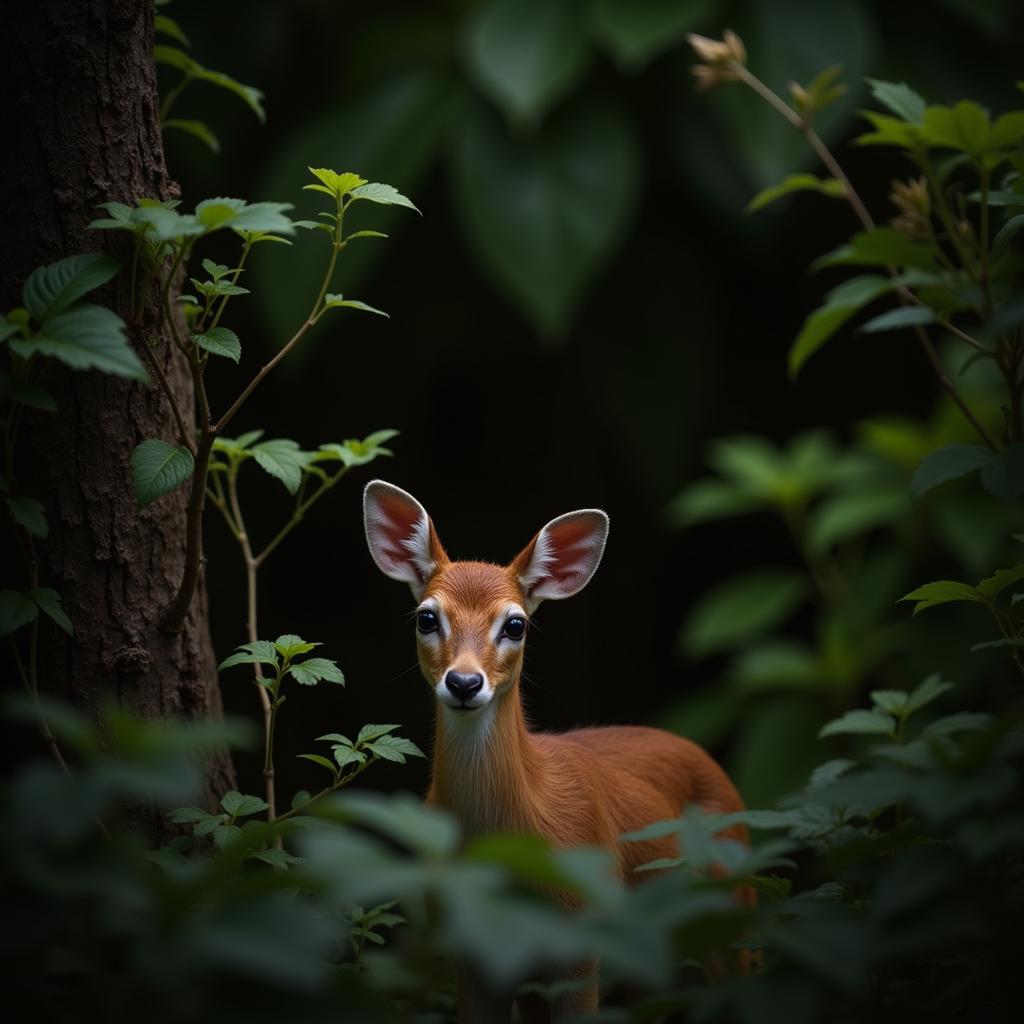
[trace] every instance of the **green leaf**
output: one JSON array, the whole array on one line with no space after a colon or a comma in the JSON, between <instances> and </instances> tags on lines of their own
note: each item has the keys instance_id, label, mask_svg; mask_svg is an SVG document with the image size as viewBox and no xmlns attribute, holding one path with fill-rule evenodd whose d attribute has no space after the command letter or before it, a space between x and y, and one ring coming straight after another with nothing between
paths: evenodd
<instances>
[{"instance_id":1,"label":"green leaf","mask_svg":"<svg viewBox=\"0 0 1024 1024\"><path fill-rule=\"evenodd\" d=\"M719 586L703 598L690 613L681 638L683 647L691 657L699 658L743 644L769 631L789 618L806 597L806 587L802 573L784 569L763 569L736 577Z\"/></svg>"},{"instance_id":2,"label":"green leaf","mask_svg":"<svg viewBox=\"0 0 1024 1024\"><path fill-rule=\"evenodd\" d=\"M318 741L334 742L351 747L354 746L353 741L345 735L337 733L331 733L316 737ZM398 726L393 727L398 729Z\"/></svg>"},{"instance_id":3,"label":"green leaf","mask_svg":"<svg viewBox=\"0 0 1024 1024\"><path fill-rule=\"evenodd\" d=\"M30 623L38 617L39 605L26 594L10 591L0 591L0 636L6 636L11 634L21 627Z\"/></svg>"},{"instance_id":4,"label":"green leaf","mask_svg":"<svg viewBox=\"0 0 1024 1024\"><path fill-rule=\"evenodd\" d=\"M925 114L926 102L918 93L911 89L904 83L895 83L867 78L873 97L880 103L903 120L912 124L921 125Z\"/></svg>"},{"instance_id":5,"label":"green leaf","mask_svg":"<svg viewBox=\"0 0 1024 1024\"><path fill-rule=\"evenodd\" d=\"M615 58L621 66L631 69L638 69L660 53L681 42L687 32L703 27L715 7L713 0L690 0L684 3L667 3L661 0L596 0L591 7L590 25L594 36Z\"/></svg>"},{"instance_id":6,"label":"green leaf","mask_svg":"<svg viewBox=\"0 0 1024 1024\"><path fill-rule=\"evenodd\" d=\"M286 659L299 654L307 653L321 644L314 642L308 642L294 634L285 634L278 637L274 642L275 649Z\"/></svg>"},{"instance_id":7,"label":"green leaf","mask_svg":"<svg viewBox=\"0 0 1024 1024\"><path fill-rule=\"evenodd\" d=\"M879 315L866 322L860 329L864 333L874 333L895 330L933 323L938 319L937 314L931 308L920 306L913 306L894 309Z\"/></svg>"},{"instance_id":8,"label":"green leaf","mask_svg":"<svg viewBox=\"0 0 1024 1024\"><path fill-rule=\"evenodd\" d=\"M922 732L922 737L941 736L967 731L977 731L987 728L993 720L991 715L986 713L959 712L948 716L941 717L928 724Z\"/></svg>"},{"instance_id":9,"label":"green leaf","mask_svg":"<svg viewBox=\"0 0 1024 1024\"><path fill-rule=\"evenodd\" d=\"M826 196L840 199L845 197L845 188L836 178L822 179L813 174L788 174L781 182L762 190L751 199L746 208L747 213L755 212L782 197L797 191L815 191Z\"/></svg>"},{"instance_id":10,"label":"green leaf","mask_svg":"<svg viewBox=\"0 0 1024 1024\"><path fill-rule=\"evenodd\" d=\"M344 675L333 660L322 658L310 658L300 663L291 665L288 672L302 685L313 685L320 681L325 681L337 683L344 685Z\"/></svg>"},{"instance_id":11,"label":"green leaf","mask_svg":"<svg viewBox=\"0 0 1024 1024\"><path fill-rule=\"evenodd\" d=\"M905 714L910 695L906 691L884 690L877 690L870 693L871 699L878 709L898 717Z\"/></svg>"},{"instance_id":12,"label":"green leaf","mask_svg":"<svg viewBox=\"0 0 1024 1024\"><path fill-rule=\"evenodd\" d=\"M1024 497L1024 443L1008 443L982 467L980 479L985 490L997 497L1009 500L1013 500Z\"/></svg>"},{"instance_id":13,"label":"green leaf","mask_svg":"<svg viewBox=\"0 0 1024 1024\"><path fill-rule=\"evenodd\" d=\"M192 119L169 119L162 122L161 129L172 129L183 132L199 139L215 154L220 152L220 144L217 137L204 121Z\"/></svg>"},{"instance_id":14,"label":"green leaf","mask_svg":"<svg viewBox=\"0 0 1024 1024\"><path fill-rule=\"evenodd\" d=\"M334 765L328 758L318 754L299 754L299 758L308 760L325 768L334 775L338 774Z\"/></svg>"},{"instance_id":15,"label":"green leaf","mask_svg":"<svg viewBox=\"0 0 1024 1024\"><path fill-rule=\"evenodd\" d=\"M259 860L270 865L278 870L284 871L288 870L289 866L296 863L301 863L301 858L295 856L282 849L269 848L262 850L256 851L249 855L250 859Z\"/></svg>"},{"instance_id":16,"label":"green leaf","mask_svg":"<svg viewBox=\"0 0 1024 1024\"><path fill-rule=\"evenodd\" d=\"M809 549L816 553L824 552L835 545L863 535L871 530L907 519L911 509L903 487L887 487L879 485L875 488L860 488L840 491L825 498L812 512L808 527L807 540Z\"/></svg>"},{"instance_id":17,"label":"green leaf","mask_svg":"<svg viewBox=\"0 0 1024 1024\"><path fill-rule=\"evenodd\" d=\"M1012 217L1006 221L996 235L993 242L993 251L998 252L1014 237L1024 228L1024 213Z\"/></svg>"},{"instance_id":18,"label":"green leaf","mask_svg":"<svg viewBox=\"0 0 1024 1024\"><path fill-rule=\"evenodd\" d=\"M883 712L857 709L847 712L838 719L831 721L821 728L818 734L819 738L840 734L874 734L895 735L895 721L892 716Z\"/></svg>"},{"instance_id":19,"label":"green leaf","mask_svg":"<svg viewBox=\"0 0 1024 1024\"><path fill-rule=\"evenodd\" d=\"M289 203L261 202L250 204L242 200L226 197L218 197L200 202L195 208L195 217L208 233L225 227L253 232L274 232L293 234L294 230L291 220L283 214L294 207Z\"/></svg>"},{"instance_id":20,"label":"green leaf","mask_svg":"<svg viewBox=\"0 0 1024 1024\"><path fill-rule=\"evenodd\" d=\"M150 439L141 443L133 450L131 458L133 481L137 506L140 509L183 484L193 473L195 464L191 451L181 446L174 446L158 439Z\"/></svg>"},{"instance_id":21,"label":"green leaf","mask_svg":"<svg viewBox=\"0 0 1024 1024\"><path fill-rule=\"evenodd\" d=\"M237 791L233 790L225 794L221 799L220 803L225 812L235 818L253 815L268 809L269 805L266 801L256 796L242 794Z\"/></svg>"},{"instance_id":22,"label":"green leaf","mask_svg":"<svg viewBox=\"0 0 1024 1024\"><path fill-rule=\"evenodd\" d=\"M468 119L455 151L454 178L457 215L467 240L494 284L542 332L550 336L564 330L587 289L611 258L630 223L637 198L640 156L633 126L620 108L609 101L585 96L560 110L539 131L527 136L512 138L494 116L481 108Z\"/></svg>"},{"instance_id":23,"label":"green leaf","mask_svg":"<svg viewBox=\"0 0 1024 1024\"><path fill-rule=\"evenodd\" d=\"M911 241L894 229L885 226L854 235L850 242L817 259L811 266L815 270L828 266L851 265L910 267L934 272L937 268L933 246Z\"/></svg>"},{"instance_id":24,"label":"green leaf","mask_svg":"<svg viewBox=\"0 0 1024 1024\"><path fill-rule=\"evenodd\" d=\"M941 680L940 674L932 674L925 679L910 693L905 709L907 714L911 714L930 704L940 696L953 688L953 684Z\"/></svg>"},{"instance_id":25,"label":"green leaf","mask_svg":"<svg viewBox=\"0 0 1024 1024\"><path fill-rule=\"evenodd\" d=\"M306 190L320 191L337 198L341 198L345 195L352 193L360 187L367 184L367 180L352 172L337 172L327 168L317 168L309 167L308 170L320 181L320 185L313 184L302 187Z\"/></svg>"},{"instance_id":26,"label":"green leaf","mask_svg":"<svg viewBox=\"0 0 1024 1024\"><path fill-rule=\"evenodd\" d=\"M859 145L889 145L911 150L920 146L922 134L919 126L910 124L901 119L888 116L874 111L867 110L860 113L872 124L874 130L858 136L854 141Z\"/></svg>"},{"instance_id":27,"label":"green leaf","mask_svg":"<svg viewBox=\"0 0 1024 1024\"><path fill-rule=\"evenodd\" d=\"M36 499L29 497L7 497L6 503L12 518L32 536L40 538L46 538L49 532L43 504Z\"/></svg>"},{"instance_id":28,"label":"green leaf","mask_svg":"<svg viewBox=\"0 0 1024 1024\"><path fill-rule=\"evenodd\" d=\"M320 445L318 451L314 456L315 462L340 460L347 466L356 466L369 463L379 456L390 456L394 453L382 446L385 442L398 435L398 430L380 430L361 440L349 439L342 444L333 443Z\"/></svg>"},{"instance_id":29,"label":"green leaf","mask_svg":"<svg viewBox=\"0 0 1024 1024\"><path fill-rule=\"evenodd\" d=\"M296 441L288 439L274 439L259 443L249 449L260 467L284 484L289 493L296 494L301 483L303 467L310 461L311 454L300 450Z\"/></svg>"},{"instance_id":30,"label":"green leaf","mask_svg":"<svg viewBox=\"0 0 1024 1024\"><path fill-rule=\"evenodd\" d=\"M223 849L231 843L242 834L241 829L236 826L230 825L222 825L213 830L213 839L215 844L219 849Z\"/></svg>"},{"instance_id":31,"label":"green leaf","mask_svg":"<svg viewBox=\"0 0 1024 1024\"><path fill-rule=\"evenodd\" d=\"M763 504L761 499L730 482L714 479L697 481L682 492L672 501L667 510L667 515L673 526L684 528L702 522L749 513Z\"/></svg>"},{"instance_id":32,"label":"green leaf","mask_svg":"<svg viewBox=\"0 0 1024 1024\"><path fill-rule=\"evenodd\" d=\"M988 143L990 150L997 150L1015 147L1024 139L1024 111L1014 111L1001 115L991 126Z\"/></svg>"},{"instance_id":33,"label":"green leaf","mask_svg":"<svg viewBox=\"0 0 1024 1024\"><path fill-rule=\"evenodd\" d=\"M38 607L54 622L63 630L70 635L74 635L74 628L72 623L63 608L62 599L59 593L51 588L42 587L27 591L26 597L35 602Z\"/></svg>"},{"instance_id":34,"label":"green leaf","mask_svg":"<svg viewBox=\"0 0 1024 1024\"><path fill-rule=\"evenodd\" d=\"M801 690L816 689L821 685L823 670L819 660L805 643L781 638L742 651L728 668L728 677L738 690L743 692L773 690Z\"/></svg>"},{"instance_id":35,"label":"green leaf","mask_svg":"<svg viewBox=\"0 0 1024 1024\"><path fill-rule=\"evenodd\" d=\"M937 581L923 585L899 599L900 601L913 600L917 602L913 614L915 615L928 608L947 603L956 602L985 603L984 597L971 585L954 581Z\"/></svg>"},{"instance_id":36,"label":"green leaf","mask_svg":"<svg viewBox=\"0 0 1024 1024\"><path fill-rule=\"evenodd\" d=\"M262 91L254 87L245 85L241 83L224 73L207 69L197 65L193 73L194 77L224 89L236 95L256 114L260 123L264 123L266 119L265 111L262 102L264 95Z\"/></svg>"},{"instance_id":37,"label":"green leaf","mask_svg":"<svg viewBox=\"0 0 1024 1024\"><path fill-rule=\"evenodd\" d=\"M439 809L424 804L420 799L405 794L384 799L378 794L347 792L328 798L325 802L345 818L379 832L398 843L431 857L442 857L453 853L458 841L459 831L453 818Z\"/></svg>"},{"instance_id":38,"label":"green leaf","mask_svg":"<svg viewBox=\"0 0 1024 1024\"><path fill-rule=\"evenodd\" d=\"M187 37L175 20L165 15L157 13L154 18L154 27L156 33L166 35L174 39L189 48L190 43Z\"/></svg>"},{"instance_id":39,"label":"green leaf","mask_svg":"<svg viewBox=\"0 0 1024 1024\"><path fill-rule=\"evenodd\" d=\"M979 444L965 444L957 443L944 446L926 456L915 471L910 484L910 493L915 500L920 498L931 489L953 479L957 479L976 471L984 466L995 457L991 450Z\"/></svg>"},{"instance_id":40,"label":"green leaf","mask_svg":"<svg viewBox=\"0 0 1024 1024\"><path fill-rule=\"evenodd\" d=\"M474 11L466 21L463 48L469 71L481 91L494 101L514 120L536 122L560 99L570 91L582 75L588 60L587 38L579 23L579 12L572 0L491 0Z\"/></svg>"},{"instance_id":41,"label":"green leaf","mask_svg":"<svg viewBox=\"0 0 1024 1024\"><path fill-rule=\"evenodd\" d=\"M346 243L356 239L365 238L388 238L389 236L382 232L371 230L360 230L346 236L344 240ZM321 228L325 228L329 231L331 230L329 225L306 222L312 227Z\"/></svg>"},{"instance_id":42,"label":"green leaf","mask_svg":"<svg viewBox=\"0 0 1024 1024\"><path fill-rule=\"evenodd\" d=\"M343 768L352 763L364 763L367 759L366 754L348 746L341 745L331 748L339 770Z\"/></svg>"},{"instance_id":43,"label":"green leaf","mask_svg":"<svg viewBox=\"0 0 1024 1024\"><path fill-rule=\"evenodd\" d=\"M47 412L57 412L57 405L52 395L40 386L24 379L15 379L8 397L13 402L18 403Z\"/></svg>"},{"instance_id":44,"label":"green leaf","mask_svg":"<svg viewBox=\"0 0 1024 1024\"><path fill-rule=\"evenodd\" d=\"M1019 581L1024 578L1024 564L1013 568L1000 570L988 578L981 581L977 586L977 591L990 601L994 601L999 594L1007 587Z\"/></svg>"},{"instance_id":45,"label":"green leaf","mask_svg":"<svg viewBox=\"0 0 1024 1024\"><path fill-rule=\"evenodd\" d=\"M118 263L109 256L96 253L88 253L69 257L47 266L36 269L25 282L23 289L23 302L34 320L42 322L61 313L85 295L115 277L119 269Z\"/></svg>"},{"instance_id":46,"label":"green leaf","mask_svg":"<svg viewBox=\"0 0 1024 1024\"><path fill-rule=\"evenodd\" d=\"M399 724L377 725L368 724L362 727L357 737L356 743L361 744L376 739L393 731L401 727ZM331 738L345 740L345 737L338 737L337 734L331 734ZM321 740L329 737L320 737Z\"/></svg>"},{"instance_id":47,"label":"green leaf","mask_svg":"<svg viewBox=\"0 0 1024 1024\"><path fill-rule=\"evenodd\" d=\"M365 200L384 205L396 205L411 209L418 213L421 212L410 200L391 185L377 182L365 182L352 189L351 194L352 200ZM367 236L388 237L377 232L360 232L351 237Z\"/></svg>"},{"instance_id":48,"label":"green leaf","mask_svg":"<svg viewBox=\"0 0 1024 1024\"><path fill-rule=\"evenodd\" d=\"M1016 192L1009 190L991 190L985 198L988 206L993 207L1024 206L1024 193ZM969 194L967 198L973 202L980 203L984 197L980 190Z\"/></svg>"},{"instance_id":49,"label":"green leaf","mask_svg":"<svg viewBox=\"0 0 1024 1024\"><path fill-rule=\"evenodd\" d=\"M384 735L372 741L366 742L365 747L380 758L404 764L407 756L426 757L418 746L408 739L392 735Z\"/></svg>"},{"instance_id":50,"label":"green leaf","mask_svg":"<svg viewBox=\"0 0 1024 1024\"><path fill-rule=\"evenodd\" d=\"M181 824L197 822L205 820L212 816L205 809L192 805L173 809L169 815L170 822ZM222 820L220 815L217 815L218 820Z\"/></svg>"},{"instance_id":51,"label":"green leaf","mask_svg":"<svg viewBox=\"0 0 1024 1024\"><path fill-rule=\"evenodd\" d=\"M239 664L266 664L278 668L277 650L272 642L259 640L241 645L236 649L238 653L234 653L222 662L218 667L220 671Z\"/></svg>"},{"instance_id":52,"label":"green leaf","mask_svg":"<svg viewBox=\"0 0 1024 1024\"><path fill-rule=\"evenodd\" d=\"M210 329L202 334L195 334L191 336L193 342L202 349L216 355L223 356L232 360L237 364L240 359L241 348L239 339L235 333L228 328L217 327Z\"/></svg>"},{"instance_id":53,"label":"green leaf","mask_svg":"<svg viewBox=\"0 0 1024 1024\"><path fill-rule=\"evenodd\" d=\"M388 314L359 300L345 300L342 295L327 293L324 297L323 309L345 307L354 308L360 310L376 314L388 318Z\"/></svg>"},{"instance_id":54,"label":"green leaf","mask_svg":"<svg viewBox=\"0 0 1024 1024\"><path fill-rule=\"evenodd\" d=\"M928 144L956 149L979 158L989 146L990 126L988 113L975 102L964 100L957 103L951 108L939 105L926 107L922 121L922 135Z\"/></svg>"},{"instance_id":55,"label":"green leaf","mask_svg":"<svg viewBox=\"0 0 1024 1024\"><path fill-rule=\"evenodd\" d=\"M20 355L26 358L35 353L55 357L75 370L97 369L107 373L149 383L148 373L129 344L124 332L124 322L109 309L86 303L80 303L47 320L41 332L30 339L9 341L10 347Z\"/></svg>"},{"instance_id":56,"label":"green leaf","mask_svg":"<svg viewBox=\"0 0 1024 1024\"><path fill-rule=\"evenodd\" d=\"M789 373L794 379L804 363L842 327L857 311L895 286L893 280L873 275L864 275L845 282L827 294L825 303L807 318L789 353Z\"/></svg>"}]
</instances>

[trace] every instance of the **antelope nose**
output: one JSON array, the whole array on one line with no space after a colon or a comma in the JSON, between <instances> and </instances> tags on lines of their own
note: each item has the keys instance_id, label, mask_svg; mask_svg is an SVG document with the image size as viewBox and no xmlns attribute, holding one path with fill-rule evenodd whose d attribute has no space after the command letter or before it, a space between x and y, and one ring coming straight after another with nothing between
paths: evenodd
<instances>
[{"instance_id":1,"label":"antelope nose","mask_svg":"<svg viewBox=\"0 0 1024 1024\"><path fill-rule=\"evenodd\" d=\"M445 678L445 685L451 694L460 700L467 701L480 691L483 685L483 677L480 673L467 674L449 670Z\"/></svg>"}]
</instances>

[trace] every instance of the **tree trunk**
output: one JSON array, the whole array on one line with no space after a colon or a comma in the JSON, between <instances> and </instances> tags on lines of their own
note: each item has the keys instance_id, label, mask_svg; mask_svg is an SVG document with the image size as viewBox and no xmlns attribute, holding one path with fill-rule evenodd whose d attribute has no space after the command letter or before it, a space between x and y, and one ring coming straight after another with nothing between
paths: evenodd
<instances>
[{"instance_id":1,"label":"tree trunk","mask_svg":"<svg viewBox=\"0 0 1024 1024\"><path fill-rule=\"evenodd\" d=\"M76 629L71 640L45 622L41 627L41 686L48 692L69 697L93 713L106 699L148 718L172 715L193 718L222 714L203 587L199 589L183 631L170 637L159 630L160 617L174 596L184 562L186 489L179 489L138 513L134 506L129 461L132 448L144 438L176 439L172 414L160 391L94 371L72 372L53 360L46 368L46 386L58 402L58 414L32 413L18 457L23 491L44 500L51 533L40 549L40 582L59 591ZM178 190L166 173L153 62L153 0L30 0L6 5L7 96L14 115L6 127L4 246L0 264L3 310L20 305L20 285L35 267L73 254L106 248L126 266L129 253L126 234L86 230L99 202L115 200L131 204L139 197L171 198ZM192 422L193 392L187 366L167 335L156 336L156 349L187 422ZM210 761L208 797L231 787L235 776L227 753ZM127 320L127 290L122 280L91 297L108 302ZM158 323L155 293L149 297L143 323L151 333ZM0 587L24 587L10 578L21 562L7 558Z\"/></svg>"}]
</instances>

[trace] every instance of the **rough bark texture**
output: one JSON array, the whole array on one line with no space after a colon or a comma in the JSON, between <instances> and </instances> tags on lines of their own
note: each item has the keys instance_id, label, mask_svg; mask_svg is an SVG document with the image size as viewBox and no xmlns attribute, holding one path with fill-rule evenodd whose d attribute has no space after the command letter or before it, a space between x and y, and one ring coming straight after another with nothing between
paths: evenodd
<instances>
[{"instance_id":1,"label":"rough bark texture","mask_svg":"<svg viewBox=\"0 0 1024 1024\"><path fill-rule=\"evenodd\" d=\"M93 710L112 694L121 706L151 718L173 714L194 718L222 712L202 586L181 634L167 637L157 624L174 594L183 567L186 490L180 489L138 513L133 505L129 460L132 448L145 437L176 439L172 414L161 392L92 371L73 373L56 363L47 367L45 384L58 400L58 415L32 414L19 455L19 479L45 503L51 531L41 550L41 583L57 588L77 629L73 641L45 625L41 687ZM111 199L131 203L140 196L168 198L177 192L164 164L153 59L153 0L30 0L6 5L7 100L11 112L5 130L4 244L0 262L0 309L20 305L20 284L35 267L75 253L107 249L125 265L130 252L121 233L87 231L97 204ZM192 421L193 394L187 367L167 337L157 337L158 353L188 423ZM226 753L211 764L210 789L221 793L233 783L232 765ZM127 289L123 286L95 293L127 319ZM150 296L146 319L151 331L156 319L156 294ZM5 558L4 587L19 563Z\"/></svg>"}]
</instances>

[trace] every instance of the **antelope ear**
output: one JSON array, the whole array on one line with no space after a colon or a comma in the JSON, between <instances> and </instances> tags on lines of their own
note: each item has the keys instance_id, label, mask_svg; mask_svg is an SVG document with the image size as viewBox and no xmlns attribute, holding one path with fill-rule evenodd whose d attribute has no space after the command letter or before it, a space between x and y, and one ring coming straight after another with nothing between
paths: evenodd
<instances>
[{"instance_id":1,"label":"antelope ear","mask_svg":"<svg viewBox=\"0 0 1024 1024\"><path fill-rule=\"evenodd\" d=\"M563 599L578 593L589 581L599 565L608 535L609 519L602 510L588 509L568 513L549 522L514 560L512 566L522 584L531 612L544 599Z\"/></svg>"},{"instance_id":2,"label":"antelope ear","mask_svg":"<svg viewBox=\"0 0 1024 1024\"><path fill-rule=\"evenodd\" d=\"M427 581L439 565L447 559L427 512L412 495L380 479L368 483L364 492L364 520L367 543L375 564L388 577L408 583L417 600L421 597Z\"/></svg>"}]
</instances>

